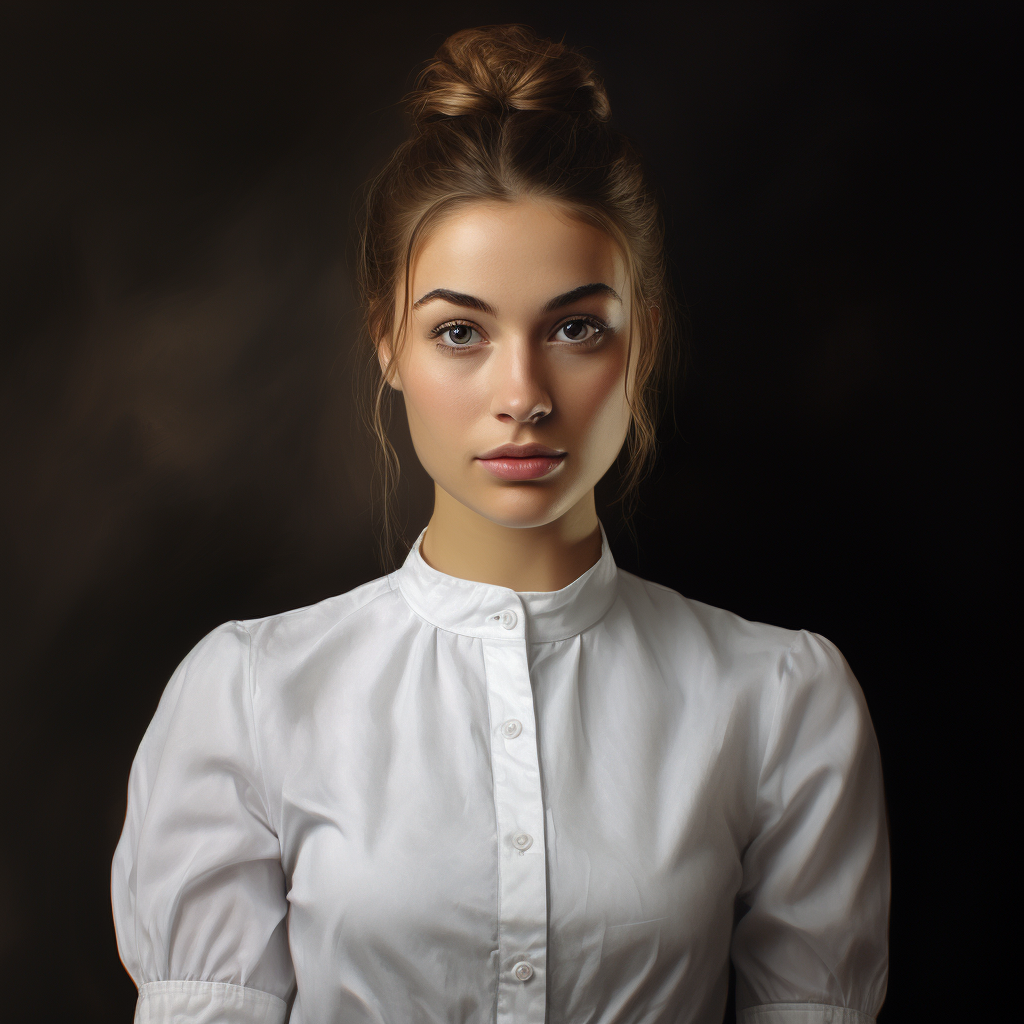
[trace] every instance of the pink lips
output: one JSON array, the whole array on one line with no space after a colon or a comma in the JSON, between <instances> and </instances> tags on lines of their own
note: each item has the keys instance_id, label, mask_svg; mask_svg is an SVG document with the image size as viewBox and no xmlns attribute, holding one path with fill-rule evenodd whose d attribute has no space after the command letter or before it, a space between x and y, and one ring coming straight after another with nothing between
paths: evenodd
<instances>
[{"instance_id":1,"label":"pink lips","mask_svg":"<svg viewBox=\"0 0 1024 1024\"><path fill-rule=\"evenodd\" d=\"M478 457L478 461L491 473L500 478L510 480L525 480L538 479L553 471L564 459L567 453L558 451L543 445L533 443L524 445L505 444Z\"/></svg>"}]
</instances>

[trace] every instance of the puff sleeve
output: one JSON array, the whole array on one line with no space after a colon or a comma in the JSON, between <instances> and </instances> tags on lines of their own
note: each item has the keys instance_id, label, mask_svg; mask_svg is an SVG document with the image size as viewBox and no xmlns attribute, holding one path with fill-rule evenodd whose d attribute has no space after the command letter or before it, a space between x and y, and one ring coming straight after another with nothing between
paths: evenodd
<instances>
[{"instance_id":1,"label":"puff sleeve","mask_svg":"<svg viewBox=\"0 0 1024 1024\"><path fill-rule=\"evenodd\" d=\"M886 989L889 894L889 853L879 751L862 692L847 663L831 642L803 631L778 666L777 695L758 786L755 831L744 854L741 902L746 908L734 931L732 955L737 974L737 1007L739 1024L869 1024L880 1009Z\"/></svg>"},{"instance_id":2,"label":"puff sleeve","mask_svg":"<svg viewBox=\"0 0 1024 1024\"><path fill-rule=\"evenodd\" d=\"M112 902L119 954L140 990L135 1024L188 1020L192 1024L284 1024L295 979L288 948L286 891L278 839L271 821L260 766L250 684L250 636L242 624L232 622L217 629L197 645L171 678L139 749L130 774L126 822L112 864Z\"/></svg>"}]
</instances>

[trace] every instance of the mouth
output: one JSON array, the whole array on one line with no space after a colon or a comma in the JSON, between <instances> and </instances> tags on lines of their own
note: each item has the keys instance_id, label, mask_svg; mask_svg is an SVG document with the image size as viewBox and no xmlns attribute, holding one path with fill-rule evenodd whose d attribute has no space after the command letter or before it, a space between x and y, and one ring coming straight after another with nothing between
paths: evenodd
<instances>
[{"instance_id":1,"label":"mouth","mask_svg":"<svg viewBox=\"0 0 1024 1024\"><path fill-rule=\"evenodd\" d=\"M499 478L513 481L538 479L547 475L560 466L568 454L540 444L531 443L524 445L505 444L477 457L477 461L493 475Z\"/></svg>"}]
</instances>

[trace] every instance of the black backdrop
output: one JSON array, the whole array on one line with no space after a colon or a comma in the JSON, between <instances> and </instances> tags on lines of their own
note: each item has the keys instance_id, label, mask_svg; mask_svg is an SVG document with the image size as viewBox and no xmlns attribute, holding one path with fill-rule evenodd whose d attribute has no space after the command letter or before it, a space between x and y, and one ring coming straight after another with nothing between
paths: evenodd
<instances>
[{"instance_id":1,"label":"black backdrop","mask_svg":"<svg viewBox=\"0 0 1024 1024\"><path fill-rule=\"evenodd\" d=\"M823 632L843 649L863 685L881 743L891 822L894 879L891 980L882 1023L1010 1020L1010 956L1000 922L1010 918L1010 723L1012 606L998 584L1010 574L1008 268L1004 263L1012 5L681 4L670 17L642 4L490 3L343 5L262 4L150 5L6 3L2 6L2 243L4 566L3 604L5 840L0 847L1 1018L22 1021L130 1021L135 991L117 958L109 909L108 866L120 830L130 761L171 670L215 624L306 604L375 576L369 450L351 412L357 319L351 283L351 225L357 187L403 131L397 104L413 69L454 28L515 19L589 49L601 61L617 119L645 152L665 207L675 281L688 311L691 361L631 538L605 510L620 565L750 618ZM426 520L430 489L404 441L409 531Z\"/></svg>"}]
</instances>

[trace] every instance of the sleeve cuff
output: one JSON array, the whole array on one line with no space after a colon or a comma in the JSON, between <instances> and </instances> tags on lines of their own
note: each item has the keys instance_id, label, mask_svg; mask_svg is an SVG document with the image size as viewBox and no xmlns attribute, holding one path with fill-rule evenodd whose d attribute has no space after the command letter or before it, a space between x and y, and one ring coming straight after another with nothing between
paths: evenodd
<instances>
[{"instance_id":1,"label":"sleeve cuff","mask_svg":"<svg viewBox=\"0 0 1024 1024\"><path fill-rule=\"evenodd\" d=\"M875 1024L875 1018L856 1009L817 1003L777 1003L754 1006L737 1012L737 1024Z\"/></svg>"},{"instance_id":2,"label":"sleeve cuff","mask_svg":"<svg viewBox=\"0 0 1024 1024\"><path fill-rule=\"evenodd\" d=\"M288 1005L281 999L263 991L225 983L188 981L156 981L140 986L134 1024L172 1024L185 1019L191 1024L285 1024Z\"/></svg>"}]
</instances>

